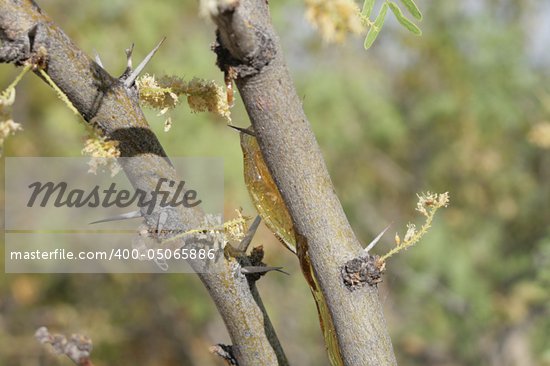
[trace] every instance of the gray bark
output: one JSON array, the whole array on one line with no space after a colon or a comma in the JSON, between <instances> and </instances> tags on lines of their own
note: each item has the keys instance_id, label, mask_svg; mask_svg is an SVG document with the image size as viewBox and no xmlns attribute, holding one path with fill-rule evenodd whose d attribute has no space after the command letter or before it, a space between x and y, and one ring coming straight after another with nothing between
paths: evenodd
<instances>
[{"instance_id":1,"label":"gray bark","mask_svg":"<svg viewBox=\"0 0 550 366\"><path fill-rule=\"evenodd\" d=\"M222 70L236 75L236 83L251 121L264 158L290 212L298 236L304 238L314 271L327 302L336 330L338 342L345 365L395 365L396 361L385 322L376 286L368 284L352 292L344 285L341 273L342 267L352 259L360 257L362 248L353 232L336 195L321 153L286 66L279 40L271 23L267 2L263 0L220 1L217 11L210 14L218 27L218 64Z\"/></svg>"},{"instance_id":2,"label":"gray bark","mask_svg":"<svg viewBox=\"0 0 550 366\"><path fill-rule=\"evenodd\" d=\"M0 0L0 39L2 43L0 50L0 62L9 62L18 65L28 62L41 66L53 81L69 99L86 121L98 125L110 139L119 141L121 153L124 157L140 156L145 164L125 164L122 169L136 188L152 191L159 177L176 180L176 174L158 140L150 128L139 106L135 89L125 87L121 80L113 77L76 47L65 33L31 0ZM245 276L236 274L235 269L238 263L233 259L224 260L222 273L202 273L198 274L216 305L226 325L233 343L233 353L240 365L287 365L287 361L253 282L249 282ZM202 221L202 213L197 210L171 211L175 217L170 218L191 227Z\"/></svg>"}]
</instances>

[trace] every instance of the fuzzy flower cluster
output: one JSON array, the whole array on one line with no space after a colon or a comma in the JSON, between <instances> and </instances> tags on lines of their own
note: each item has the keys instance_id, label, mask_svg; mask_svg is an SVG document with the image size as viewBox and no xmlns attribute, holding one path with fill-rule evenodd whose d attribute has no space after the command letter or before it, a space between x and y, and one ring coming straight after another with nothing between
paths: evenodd
<instances>
[{"instance_id":1,"label":"fuzzy flower cluster","mask_svg":"<svg viewBox=\"0 0 550 366\"><path fill-rule=\"evenodd\" d=\"M417 243L428 232L436 212L439 208L448 207L450 198L448 192L440 194L428 192L419 195L416 210L419 212L426 218L424 223L419 230L414 223L408 223L406 232L402 240L398 233L395 236L395 247L383 256L380 259L380 263L383 263L389 258L395 254L407 249Z\"/></svg>"},{"instance_id":2,"label":"fuzzy flower cluster","mask_svg":"<svg viewBox=\"0 0 550 366\"><path fill-rule=\"evenodd\" d=\"M213 81L194 78L189 82L175 76L165 76L157 79L152 75L145 74L136 81L140 94L140 99L143 104L148 107L159 111L159 115L163 115L178 105L179 101L179 96L185 95L190 108L194 112L204 112L206 111L218 114L230 121L230 106L228 105L224 90ZM169 130L171 126L171 118L168 114L165 124L165 131Z\"/></svg>"},{"instance_id":3,"label":"fuzzy flower cluster","mask_svg":"<svg viewBox=\"0 0 550 366\"><path fill-rule=\"evenodd\" d=\"M212 249L218 251L224 248L228 241L227 237L224 230L220 230L220 228L222 221L221 215L206 214L204 217L202 226L207 229L195 233L196 237L206 241L212 243Z\"/></svg>"},{"instance_id":4,"label":"fuzzy flower cluster","mask_svg":"<svg viewBox=\"0 0 550 366\"><path fill-rule=\"evenodd\" d=\"M352 0L306 0L305 2L307 7L306 16L308 20L320 31L323 39L327 42L336 42L340 43L344 41L348 34L359 34L363 32L364 28L361 19L360 10L356 3Z\"/></svg>"},{"instance_id":5,"label":"fuzzy flower cluster","mask_svg":"<svg viewBox=\"0 0 550 366\"><path fill-rule=\"evenodd\" d=\"M237 217L231 220L222 223L221 216L218 215L206 214L202 224L199 228L192 229L171 237L162 243L166 243L191 235L197 235L200 237L206 235L210 238L215 238L214 242L218 243L220 248L224 248L229 241L241 241L245 236L248 229L247 223L251 218L243 215L241 210L237 210Z\"/></svg>"},{"instance_id":6,"label":"fuzzy flower cluster","mask_svg":"<svg viewBox=\"0 0 550 366\"><path fill-rule=\"evenodd\" d=\"M175 107L179 102L177 94L172 89L172 88L161 81L157 81L153 75L146 74L137 79L136 83L139 90L140 100L144 105L150 108L160 110L163 115L167 110Z\"/></svg>"},{"instance_id":7,"label":"fuzzy flower cluster","mask_svg":"<svg viewBox=\"0 0 550 366\"><path fill-rule=\"evenodd\" d=\"M437 209L448 206L450 198L448 192L441 194L432 193L428 191L429 192L417 195L418 199L417 206L416 210L426 217L430 217Z\"/></svg>"},{"instance_id":8,"label":"fuzzy flower cluster","mask_svg":"<svg viewBox=\"0 0 550 366\"><path fill-rule=\"evenodd\" d=\"M198 112L208 111L220 115L230 122L230 107L227 102L226 94L223 88L214 82L196 78L194 78L188 83L188 87L186 91L188 104L193 111Z\"/></svg>"},{"instance_id":9,"label":"fuzzy flower cluster","mask_svg":"<svg viewBox=\"0 0 550 366\"><path fill-rule=\"evenodd\" d=\"M527 137L529 142L534 145L541 148L546 149L550 149L550 122L539 122L532 127L529 132Z\"/></svg>"},{"instance_id":10,"label":"fuzzy flower cluster","mask_svg":"<svg viewBox=\"0 0 550 366\"><path fill-rule=\"evenodd\" d=\"M93 129L86 140L85 145L81 152L84 155L92 157L88 163L90 173L96 174L101 167L107 169L111 172L111 176L115 176L120 171L121 167L117 162L116 158L120 157L120 150L118 149L119 141L109 140L97 129Z\"/></svg>"},{"instance_id":11,"label":"fuzzy flower cluster","mask_svg":"<svg viewBox=\"0 0 550 366\"><path fill-rule=\"evenodd\" d=\"M9 89L0 94L0 157L5 139L9 136L22 129L21 125L15 122L11 118L11 107L15 100L15 88L9 88Z\"/></svg>"},{"instance_id":12,"label":"fuzzy flower cluster","mask_svg":"<svg viewBox=\"0 0 550 366\"><path fill-rule=\"evenodd\" d=\"M243 217L242 210L236 210L237 216L235 219L225 222L223 226L225 234L228 236L229 240L237 241L241 241L245 236L248 229L247 223L250 219L250 217L244 216Z\"/></svg>"}]
</instances>

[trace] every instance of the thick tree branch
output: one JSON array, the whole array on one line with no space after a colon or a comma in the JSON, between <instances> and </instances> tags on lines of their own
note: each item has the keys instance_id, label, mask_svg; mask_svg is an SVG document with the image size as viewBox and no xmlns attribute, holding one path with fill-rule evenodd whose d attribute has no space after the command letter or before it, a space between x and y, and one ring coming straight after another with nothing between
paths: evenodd
<instances>
[{"instance_id":1,"label":"thick tree branch","mask_svg":"<svg viewBox=\"0 0 550 366\"><path fill-rule=\"evenodd\" d=\"M135 86L125 86L123 80L114 78L73 44L67 35L31 0L0 0L0 62L11 62L19 65L29 62L42 68L56 85L69 99L85 120L101 128L109 138L118 141L122 157L140 156L139 163L134 158L123 164L124 172L135 187L151 192L160 178L176 180L176 174L161 145L149 126L139 106ZM287 361L255 287L243 274L236 275L239 264L235 259L230 258L223 263L223 272L198 274L210 294L225 322L234 345L233 352L240 365L286 365ZM202 212L188 209L170 211L172 221L182 223L183 228L195 227L202 222ZM159 217L145 217L151 227Z\"/></svg>"},{"instance_id":2,"label":"thick tree branch","mask_svg":"<svg viewBox=\"0 0 550 366\"><path fill-rule=\"evenodd\" d=\"M341 273L344 264L361 255L362 248L351 229L335 192L321 153L285 64L279 40L271 24L267 2L263 0L218 0L218 7L210 14L218 27L217 42L218 64L222 70L236 75L236 83L250 118L265 160L280 190L292 217L298 238L303 238L301 245L306 246L314 271L327 302L334 323L343 360L346 365L392 365L396 363L381 307L376 286L364 286L352 292L345 286Z\"/></svg>"}]
</instances>

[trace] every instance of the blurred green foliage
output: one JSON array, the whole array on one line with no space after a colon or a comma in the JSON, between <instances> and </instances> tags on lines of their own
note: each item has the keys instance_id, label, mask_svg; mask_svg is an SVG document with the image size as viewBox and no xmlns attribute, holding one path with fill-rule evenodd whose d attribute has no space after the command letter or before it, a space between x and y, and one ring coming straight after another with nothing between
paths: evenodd
<instances>
[{"instance_id":1,"label":"blurred green foliage","mask_svg":"<svg viewBox=\"0 0 550 366\"><path fill-rule=\"evenodd\" d=\"M442 211L422 243L390 260L380 291L400 365L550 365L550 151L532 144L527 137L534 124L550 120L549 57L539 46L550 41L548 4L534 0L417 2L424 13L422 38L407 33L390 17L376 44L366 53L359 37L342 46L326 46L304 20L302 2L271 2L272 11L299 93L323 151L337 191L357 235L366 243L390 222L401 234L407 222L420 218L414 212L417 191L451 192L451 206ZM223 323L197 277L192 275L5 275L0 278L0 365L66 365L70 362L47 354L31 337L40 325L62 333L83 332L95 340L94 361L99 365L221 365L207 350L209 343L229 343ZM38 3L88 55L97 50L107 70L118 76L125 66L124 48L135 42L135 60L145 55L163 36L169 37L146 71L223 81L210 48L215 27L199 17L197 2L105 0L96 1L52 0ZM270 274L259 282L260 291L291 362L297 365L328 365L314 305L296 262L263 227L256 243L265 245L269 265L285 265L292 277ZM85 130L49 87L30 74L18 85L14 119L26 129L6 141L6 156L79 156ZM163 118L148 110L147 117L170 155L223 155L226 160L226 216L240 206L253 213L244 185L238 135L225 127L223 120L204 114L191 114L184 103L172 113L174 123L170 132L163 133ZM7 86L17 71L10 65L0 65L0 85ZM243 127L249 123L238 97L232 120ZM375 250L384 254L394 242L389 234Z\"/></svg>"}]
</instances>

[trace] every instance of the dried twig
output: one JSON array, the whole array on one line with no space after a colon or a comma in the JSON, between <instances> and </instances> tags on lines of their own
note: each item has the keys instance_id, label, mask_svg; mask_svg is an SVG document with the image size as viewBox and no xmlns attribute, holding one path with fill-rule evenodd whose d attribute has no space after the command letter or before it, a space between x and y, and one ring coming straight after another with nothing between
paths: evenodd
<instances>
[{"instance_id":1,"label":"dried twig","mask_svg":"<svg viewBox=\"0 0 550 366\"><path fill-rule=\"evenodd\" d=\"M67 356L72 361L79 366L93 366L90 356L93 347L91 339L85 336L77 334L71 335L68 339L63 335L50 333L46 327L40 327L35 333L35 337L41 344L50 344L55 353Z\"/></svg>"}]
</instances>

